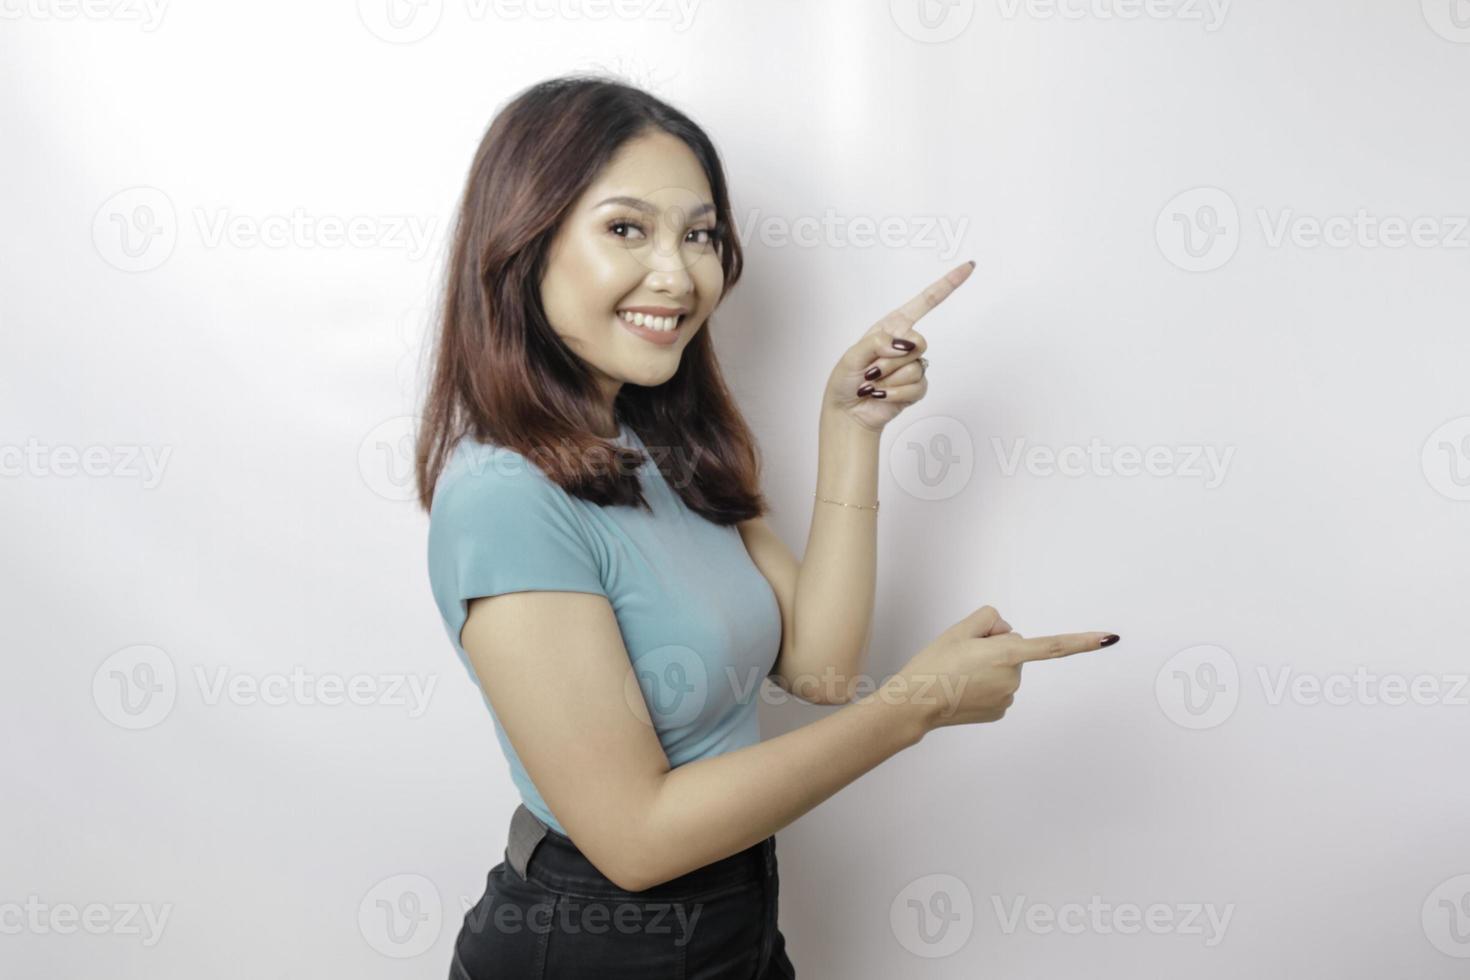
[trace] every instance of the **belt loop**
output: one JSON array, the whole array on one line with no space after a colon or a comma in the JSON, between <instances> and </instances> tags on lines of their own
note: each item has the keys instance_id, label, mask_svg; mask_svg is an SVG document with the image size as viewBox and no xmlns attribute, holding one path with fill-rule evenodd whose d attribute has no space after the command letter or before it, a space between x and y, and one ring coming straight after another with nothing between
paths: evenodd
<instances>
[{"instance_id":1,"label":"belt loop","mask_svg":"<svg viewBox=\"0 0 1470 980\"><path fill-rule=\"evenodd\" d=\"M527 879L527 867L537 846L545 837L549 827L522 803L517 807L512 817L506 854L506 861L517 873L523 881Z\"/></svg>"}]
</instances>

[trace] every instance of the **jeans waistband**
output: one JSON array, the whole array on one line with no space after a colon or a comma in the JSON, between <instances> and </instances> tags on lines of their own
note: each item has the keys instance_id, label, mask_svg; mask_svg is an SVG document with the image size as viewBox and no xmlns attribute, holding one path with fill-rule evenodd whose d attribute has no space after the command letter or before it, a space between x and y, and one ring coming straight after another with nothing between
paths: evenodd
<instances>
[{"instance_id":1,"label":"jeans waistband","mask_svg":"<svg viewBox=\"0 0 1470 980\"><path fill-rule=\"evenodd\" d=\"M597 897L615 897L635 894L641 899L655 900L692 898L744 884L763 882L777 874L774 835L742 851L640 892L632 893L617 887L594 866L567 836L558 833L521 803L512 816L505 861L522 879L535 881L553 889Z\"/></svg>"}]
</instances>

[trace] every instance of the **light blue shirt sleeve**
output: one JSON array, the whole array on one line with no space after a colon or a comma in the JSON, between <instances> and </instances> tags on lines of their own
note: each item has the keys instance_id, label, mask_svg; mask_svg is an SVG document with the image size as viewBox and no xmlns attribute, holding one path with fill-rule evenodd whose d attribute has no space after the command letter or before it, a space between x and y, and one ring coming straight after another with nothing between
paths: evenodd
<instances>
[{"instance_id":1,"label":"light blue shirt sleeve","mask_svg":"<svg viewBox=\"0 0 1470 980\"><path fill-rule=\"evenodd\" d=\"M495 447L490 450L460 454L443 470L431 506L428 542L430 580L435 599L457 646L470 599L531 590L568 591L606 595L596 541L573 507L565 492L520 455Z\"/></svg>"}]
</instances>

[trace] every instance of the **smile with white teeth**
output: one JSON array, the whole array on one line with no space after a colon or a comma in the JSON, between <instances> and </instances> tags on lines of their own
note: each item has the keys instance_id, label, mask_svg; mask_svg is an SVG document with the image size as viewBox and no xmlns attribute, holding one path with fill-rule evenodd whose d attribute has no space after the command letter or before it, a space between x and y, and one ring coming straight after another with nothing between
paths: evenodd
<instances>
[{"instance_id":1,"label":"smile with white teeth","mask_svg":"<svg viewBox=\"0 0 1470 980\"><path fill-rule=\"evenodd\" d=\"M635 312L619 311L619 315L629 322L647 329L663 332L673 331L683 318L683 314L673 317L653 316Z\"/></svg>"}]
</instances>

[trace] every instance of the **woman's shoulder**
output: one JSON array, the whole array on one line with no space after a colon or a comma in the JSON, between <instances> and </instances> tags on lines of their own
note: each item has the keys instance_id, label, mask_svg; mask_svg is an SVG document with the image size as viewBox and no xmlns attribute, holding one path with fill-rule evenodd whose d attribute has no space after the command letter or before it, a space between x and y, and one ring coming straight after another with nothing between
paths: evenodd
<instances>
[{"instance_id":1,"label":"woman's shoulder","mask_svg":"<svg viewBox=\"0 0 1470 980\"><path fill-rule=\"evenodd\" d=\"M465 436L458 441L448 455L435 487L433 511L438 509L442 500L445 506L457 504L482 505L492 500L502 507L519 503L527 505L540 501L555 500L565 492L525 455L511 448Z\"/></svg>"}]
</instances>

